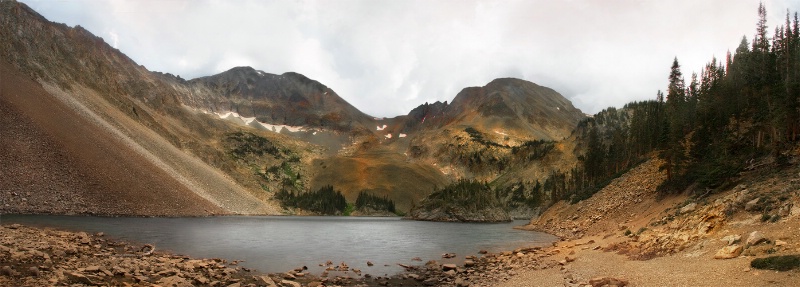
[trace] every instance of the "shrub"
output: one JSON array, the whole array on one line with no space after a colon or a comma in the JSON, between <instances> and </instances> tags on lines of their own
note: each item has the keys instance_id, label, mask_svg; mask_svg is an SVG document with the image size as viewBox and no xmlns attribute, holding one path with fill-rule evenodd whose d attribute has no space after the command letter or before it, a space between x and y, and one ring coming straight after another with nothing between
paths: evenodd
<instances>
[{"instance_id":1,"label":"shrub","mask_svg":"<svg viewBox=\"0 0 800 287\"><path fill-rule=\"evenodd\" d=\"M786 255L782 256L772 256L764 258L758 258L751 261L751 267L758 269L762 269L782 271L786 271L794 269L800 267L800 256L796 255Z\"/></svg>"}]
</instances>

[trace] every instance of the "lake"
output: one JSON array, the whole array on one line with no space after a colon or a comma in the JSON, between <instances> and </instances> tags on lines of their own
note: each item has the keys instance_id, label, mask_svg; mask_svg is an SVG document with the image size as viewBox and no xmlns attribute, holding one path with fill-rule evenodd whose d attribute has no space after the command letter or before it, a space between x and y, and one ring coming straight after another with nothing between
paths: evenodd
<instances>
[{"instance_id":1,"label":"lake","mask_svg":"<svg viewBox=\"0 0 800 287\"><path fill-rule=\"evenodd\" d=\"M391 275L404 270L397 263L420 265L429 260L444 262L462 263L466 255L477 255L480 250L496 252L518 248L548 245L557 240L554 236L543 233L511 229L514 225L526 225L527 221L491 224L481 223L450 223L404 220L396 218L345 217L256 216L236 216L181 218L144 218L35 215L0 215L0 223L5 224L17 223L30 226L51 227L73 231L104 232L107 237L139 244L152 243L160 250L168 250L178 254L204 258L222 258L230 260L244 260L240 265L263 272L285 272L297 267L308 266L312 273L319 274L323 269L318 265L329 260L337 264L344 261L351 267L376 276ZM457 257L449 261L441 258L442 253L456 253ZM410 260L416 257L422 258L422 262ZM368 267L366 261L371 261L376 265Z\"/></svg>"}]
</instances>

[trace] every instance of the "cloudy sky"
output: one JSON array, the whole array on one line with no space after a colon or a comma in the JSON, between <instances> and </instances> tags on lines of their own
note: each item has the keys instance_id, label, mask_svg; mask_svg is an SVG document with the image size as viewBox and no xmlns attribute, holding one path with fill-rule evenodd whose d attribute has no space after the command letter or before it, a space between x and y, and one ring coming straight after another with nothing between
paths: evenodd
<instances>
[{"instance_id":1,"label":"cloudy sky","mask_svg":"<svg viewBox=\"0 0 800 287\"><path fill-rule=\"evenodd\" d=\"M269 73L299 72L328 86L359 109L374 116L398 116L425 102L450 101L463 87L482 86L498 77L516 77L556 89L586 113L594 113L609 106L621 106L630 101L654 98L657 90L665 89L670 65L677 55L687 78L715 56L723 60L727 50L734 50L743 36L753 38L759 0L729 0L625 1L621 0L435 1L308 1L102 0L21 0L52 21L83 26L150 70L173 73L188 79L215 74L237 66L250 66ZM800 10L800 0L765 0L770 31L783 23L787 8L794 12Z\"/></svg>"}]
</instances>

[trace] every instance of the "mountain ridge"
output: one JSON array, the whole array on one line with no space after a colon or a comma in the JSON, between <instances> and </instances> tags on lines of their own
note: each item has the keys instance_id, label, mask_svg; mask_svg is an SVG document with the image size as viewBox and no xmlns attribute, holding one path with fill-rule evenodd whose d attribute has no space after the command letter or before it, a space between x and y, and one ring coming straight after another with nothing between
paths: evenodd
<instances>
[{"instance_id":1,"label":"mountain ridge","mask_svg":"<svg viewBox=\"0 0 800 287\"><path fill-rule=\"evenodd\" d=\"M503 174L512 149L532 140L560 138L583 116L567 99L551 89L520 79L497 79L482 87L464 88L451 102L424 104L403 115L392 118L374 118L360 111L322 83L295 72L272 74L249 67L235 67L218 74L187 80L171 74L148 70L85 29L50 22L21 2L1 2L0 7L0 55L22 73L52 88L50 94L64 93L95 112L101 119L157 157L163 157L170 169L177 171L198 194L211 194L212 202L225 203L226 193L256 198L260 205L244 208L223 207L225 212L252 214L266 211L274 212L279 204L273 196L278 191L306 192L332 183L347 189L341 191L350 202L362 191L393 199L404 212L433 190L459 179L477 177L489 180ZM469 161L447 152L451 145L463 145L464 150L475 149ZM353 169L324 169L329 163ZM201 175L200 170L219 171L219 175ZM303 212L284 205L282 213ZM211 181L220 175L224 177L212 181L231 183L220 186ZM404 176L385 176L386 171ZM405 176L416 174L419 181Z\"/></svg>"}]
</instances>

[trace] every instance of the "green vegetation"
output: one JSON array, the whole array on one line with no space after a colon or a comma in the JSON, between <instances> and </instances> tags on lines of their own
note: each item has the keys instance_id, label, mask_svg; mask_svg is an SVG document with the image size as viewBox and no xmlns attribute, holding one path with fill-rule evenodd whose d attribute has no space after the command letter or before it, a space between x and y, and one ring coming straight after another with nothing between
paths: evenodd
<instances>
[{"instance_id":1,"label":"green vegetation","mask_svg":"<svg viewBox=\"0 0 800 287\"><path fill-rule=\"evenodd\" d=\"M355 211L356 207L351 203L347 203L347 204L342 214L344 216L349 216Z\"/></svg>"},{"instance_id":2,"label":"green vegetation","mask_svg":"<svg viewBox=\"0 0 800 287\"><path fill-rule=\"evenodd\" d=\"M387 197L379 197L363 191L358 194L358 196L355 204L355 208L360 210L365 209L370 209L380 211L387 211L391 213L396 213L395 203Z\"/></svg>"},{"instance_id":3,"label":"green vegetation","mask_svg":"<svg viewBox=\"0 0 800 287\"><path fill-rule=\"evenodd\" d=\"M344 213L348 205L343 195L338 191L334 191L333 187L329 185L323 187L316 191L297 194L293 192L283 190L276 193L275 197L286 207L299 208L313 212L326 215L339 215Z\"/></svg>"},{"instance_id":4,"label":"green vegetation","mask_svg":"<svg viewBox=\"0 0 800 287\"><path fill-rule=\"evenodd\" d=\"M229 133L224 137L228 147L228 154L233 158L238 160L246 158L248 156L257 156L270 155L279 160L283 155L277 146L267 139L249 132L236 131L238 132Z\"/></svg>"},{"instance_id":5,"label":"green vegetation","mask_svg":"<svg viewBox=\"0 0 800 287\"><path fill-rule=\"evenodd\" d=\"M445 208L453 206L462 207L469 211L474 211L489 208L501 207L500 202L488 184L479 182L474 180L466 180L462 179L430 194L421 204L424 208L431 210L438 208Z\"/></svg>"},{"instance_id":6,"label":"green vegetation","mask_svg":"<svg viewBox=\"0 0 800 287\"><path fill-rule=\"evenodd\" d=\"M542 205L544 200L544 190L543 185L537 181L534 184L519 182L509 185L504 188L496 188L495 191L496 197L502 201L500 202L505 202L507 209L511 209L526 206L531 208L535 208Z\"/></svg>"},{"instance_id":7,"label":"green vegetation","mask_svg":"<svg viewBox=\"0 0 800 287\"><path fill-rule=\"evenodd\" d=\"M527 141L518 146L510 146L494 142L488 139L486 135L472 127L468 127L463 130L470 137L454 136L455 143L449 143L447 150L453 163L459 164L467 167L469 171L478 174L501 172L513 166L521 166L542 158L555 147L555 142L542 140Z\"/></svg>"},{"instance_id":8,"label":"green vegetation","mask_svg":"<svg viewBox=\"0 0 800 287\"><path fill-rule=\"evenodd\" d=\"M719 190L731 185L733 179L740 171L764 166L757 159L766 157L778 167L787 162L789 149L800 140L800 34L796 12L792 21L787 12L785 24L778 26L770 39L767 34L766 11L761 4L758 11L759 19L754 40L751 45L745 37L733 54L729 53L723 63L713 58L698 75L692 74L689 84L685 84L680 65L676 57L671 66L665 94L658 90L655 100L630 103L621 109L609 108L580 123L575 133L586 153L579 158L583 163L567 173L554 173L546 180L554 182L553 188L545 188L553 202L564 199L575 202L589 197L612 180L654 153L666 162L662 167L669 177L659 189L663 193L681 193L690 185L696 183L698 191Z\"/></svg>"},{"instance_id":9,"label":"green vegetation","mask_svg":"<svg viewBox=\"0 0 800 287\"><path fill-rule=\"evenodd\" d=\"M303 178L299 171L300 160L300 156L287 148L284 148L263 137L250 132L236 131L225 135L223 141L227 154L239 164L249 167L255 175L259 185L263 190L268 191L274 190L299 192L304 189L304 183Z\"/></svg>"},{"instance_id":10,"label":"green vegetation","mask_svg":"<svg viewBox=\"0 0 800 287\"><path fill-rule=\"evenodd\" d=\"M764 258L758 258L751 261L751 267L758 269L762 269L782 271L786 271L794 269L800 267L800 256L796 255L786 255L782 256L772 256Z\"/></svg>"}]
</instances>

